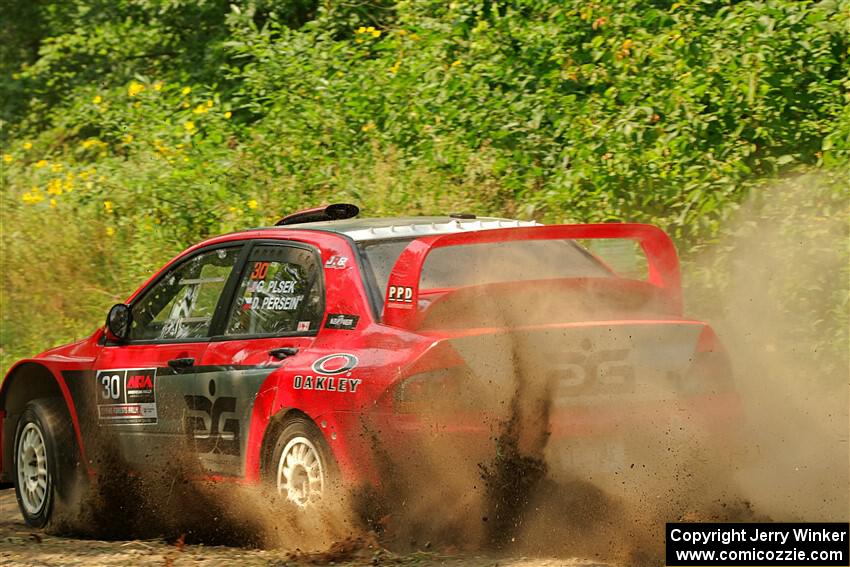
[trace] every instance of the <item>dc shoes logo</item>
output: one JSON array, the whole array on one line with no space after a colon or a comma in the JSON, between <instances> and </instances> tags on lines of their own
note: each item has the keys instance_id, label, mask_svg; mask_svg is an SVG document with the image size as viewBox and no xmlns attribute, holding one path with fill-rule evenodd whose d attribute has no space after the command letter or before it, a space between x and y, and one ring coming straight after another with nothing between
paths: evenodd
<instances>
[{"instance_id":1,"label":"dc shoes logo","mask_svg":"<svg viewBox=\"0 0 850 567\"><path fill-rule=\"evenodd\" d=\"M557 370L553 370L551 377L557 381L561 392L568 395L577 395L589 393L629 393L635 391L635 374L633 366L626 362L629 354L629 349L616 349L593 351L591 340L585 339L580 344L581 350L563 353L560 358Z\"/></svg>"},{"instance_id":2,"label":"dc shoes logo","mask_svg":"<svg viewBox=\"0 0 850 567\"><path fill-rule=\"evenodd\" d=\"M185 395L184 399L190 413L185 419L185 428L189 441L198 453L207 453L229 455L240 455L240 425L236 413L236 397L215 397L215 382L211 380L208 388L210 397L199 395Z\"/></svg>"}]
</instances>

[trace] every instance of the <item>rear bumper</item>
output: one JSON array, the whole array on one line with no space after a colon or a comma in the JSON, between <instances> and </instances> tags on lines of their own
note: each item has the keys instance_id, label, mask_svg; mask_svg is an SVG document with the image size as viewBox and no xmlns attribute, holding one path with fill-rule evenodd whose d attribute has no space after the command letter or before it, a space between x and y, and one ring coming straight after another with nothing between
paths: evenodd
<instances>
[{"instance_id":1,"label":"rear bumper","mask_svg":"<svg viewBox=\"0 0 850 567\"><path fill-rule=\"evenodd\" d=\"M544 447L540 447L552 473L569 468L580 477L600 479L639 462L647 463L646 468L660 467L671 473L680 468L690 468L694 462L730 463L738 457L736 438L745 419L740 398L734 394L695 396L685 399L592 407L553 408L546 432L519 432L527 434L543 433ZM421 415L387 412L374 414L368 419L357 413L340 412L321 417L328 420L326 431L337 430L341 434L329 441L345 483L380 485L394 480L385 478L423 457L434 467L442 461L453 461L477 474L480 465L487 466L497 455L497 440L508 422L498 419L483 419L481 415Z\"/></svg>"}]
</instances>

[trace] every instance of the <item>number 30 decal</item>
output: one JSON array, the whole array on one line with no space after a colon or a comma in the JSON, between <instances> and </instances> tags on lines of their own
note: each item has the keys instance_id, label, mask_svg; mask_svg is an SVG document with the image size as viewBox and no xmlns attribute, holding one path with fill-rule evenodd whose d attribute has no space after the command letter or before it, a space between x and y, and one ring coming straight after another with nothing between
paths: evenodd
<instances>
[{"instance_id":1,"label":"number 30 decal","mask_svg":"<svg viewBox=\"0 0 850 567\"><path fill-rule=\"evenodd\" d=\"M114 375L110 376L106 375L101 378L103 389L101 393L103 399L119 399L121 395L121 380L119 375Z\"/></svg>"},{"instance_id":2,"label":"number 30 decal","mask_svg":"<svg viewBox=\"0 0 850 567\"><path fill-rule=\"evenodd\" d=\"M269 262L257 262L250 277L251 280L264 280L266 276L269 266Z\"/></svg>"}]
</instances>

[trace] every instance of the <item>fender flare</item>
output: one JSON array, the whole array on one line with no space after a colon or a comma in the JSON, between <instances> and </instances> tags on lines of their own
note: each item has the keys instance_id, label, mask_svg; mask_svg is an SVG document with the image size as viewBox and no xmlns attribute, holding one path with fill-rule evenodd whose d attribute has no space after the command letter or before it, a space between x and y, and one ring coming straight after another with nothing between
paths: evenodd
<instances>
[{"instance_id":1,"label":"fender flare","mask_svg":"<svg viewBox=\"0 0 850 567\"><path fill-rule=\"evenodd\" d=\"M79 419L74 402L65 380L48 366L39 361L31 359L25 359L15 364L6 375L0 385L0 470L4 475L11 474L11 461L12 447L5 444L14 434L7 437L6 433L14 424L4 423L9 417L9 395L17 393L22 382L26 385L27 380L33 380L37 385L34 393L30 393L30 389L20 390L23 394L17 399L12 400L15 405L12 410L17 411L32 399L60 395L63 399L70 418L78 448L81 462L85 464L85 468L88 474L93 474L89 466L80 426Z\"/></svg>"}]
</instances>

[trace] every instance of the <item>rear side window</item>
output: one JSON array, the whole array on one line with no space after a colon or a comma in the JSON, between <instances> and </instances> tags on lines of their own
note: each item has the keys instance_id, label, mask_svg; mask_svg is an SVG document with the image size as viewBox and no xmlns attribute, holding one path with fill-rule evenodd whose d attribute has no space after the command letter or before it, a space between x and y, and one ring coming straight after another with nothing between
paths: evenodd
<instances>
[{"instance_id":1,"label":"rear side window","mask_svg":"<svg viewBox=\"0 0 850 567\"><path fill-rule=\"evenodd\" d=\"M130 340L167 340L201 338L207 337L218 302L227 280L234 266L241 247L218 249L198 254L174 267L145 293L133 306L133 319L130 336Z\"/></svg>"},{"instance_id":2,"label":"rear side window","mask_svg":"<svg viewBox=\"0 0 850 567\"><path fill-rule=\"evenodd\" d=\"M420 289L450 288L506 282L579 277L609 277L614 274L573 240L522 240L518 241L454 246L434 249L428 256L422 270ZM361 249L365 252L379 296L383 301L391 271L403 250L411 243L413 239L395 239L360 243Z\"/></svg>"},{"instance_id":3,"label":"rear side window","mask_svg":"<svg viewBox=\"0 0 850 567\"><path fill-rule=\"evenodd\" d=\"M231 307L225 331L226 335L286 335L315 332L319 327L323 314L323 296L320 265L315 254L310 250L289 246L272 245L255 247L251 252L237 288L234 302Z\"/></svg>"}]
</instances>

